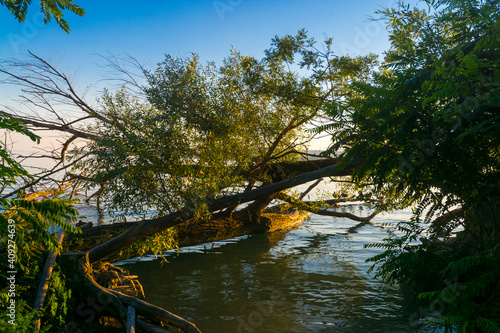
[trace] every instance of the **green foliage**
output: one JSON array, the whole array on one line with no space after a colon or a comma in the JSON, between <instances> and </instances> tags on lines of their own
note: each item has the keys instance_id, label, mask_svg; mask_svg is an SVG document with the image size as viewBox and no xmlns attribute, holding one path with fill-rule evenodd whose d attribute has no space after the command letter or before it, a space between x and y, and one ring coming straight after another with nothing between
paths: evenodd
<instances>
[{"instance_id":1,"label":"green foliage","mask_svg":"<svg viewBox=\"0 0 500 333\"><path fill-rule=\"evenodd\" d=\"M53 17L56 22L65 32L69 33L70 29L68 23L63 17L63 11L68 10L79 16L85 15L84 10L77 5L73 4L73 0L41 0L41 12L43 13L45 22L50 22ZM20 23L25 21L28 8L31 4L31 0L0 0L0 4L5 6L14 16Z\"/></svg>"},{"instance_id":2,"label":"green foliage","mask_svg":"<svg viewBox=\"0 0 500 333\"><path fill-rule=\"evenodd\" d=\"M12 184L16 182L16 177L21 175L26 176L30 176L22 167L19 163L12 158L4 145L3 141L0 145L0 157L2 160L4 162L0 164L0 176L2 180L2 184L5 185ZM28 130L19 122L3 114L0 114L0 128L7 130L14 131L28 136L34 141L38 143L40 138Z\"/></svg>"},{"instance_id":3,"label":"green foliage","mask_svg":"<svg viewBox=\"0 0 500 333\"><path fill-rule=\"evenodd\" d=\"M385 207L396 208L415 206L412 221L398 223L384 243L368 245L386 250L371 259L377 276L389 282L408 286L422 299L445 315L434 322L450 332L457 328L462 332L497 332L500 325L500 285L499 248L500 176L499 122L500 112L499 78L500 50L499 26L500 8L496 1L425 1L430 10L413 9L403 4L380 12L388 20L391 47L381 68L374 74L371 82L353 82L351 96L339 102L327 104L327 111L338 123L323 127L334 131L332 151L342 150L346 161L359 160L362 166L352 176L357 183L372 183L374 192L385 199Z\"/></svg>"},{"instance_id":4,"label":"green foliage","mask_svg":"<svg viewBox=\"0 0 500 333\"><path fill-rule=\"evenodd\" d=\"M19 299L16 303L16 321L15 332L24 333L33 332L33 318L35 317L36 311L30 307L24 299ZM2 315L2 318L0 320L0 330L3 332L13 332L13 326L7 322L8 317ZM47 327L43 327L39 332L50 332L51 325ZM6 303L1 305L3 306L7 307Z\"/></svg>"},{"instance_id":5,"label":"green foliage","mask_svg":"<svg viewBox=\"0 0 500 333\"><path fill-rule=\"evenodd\" d=\"M60 270L52 272L49 288L50 292L46 298L44 310L46 322L52 323L56 327L64 327L66 317L68 310L69 302L68 302L71 297L71 290L66 288L65 278L62 274Z\"/></svg>"},{"instance_id":6,"label":"green foliage","mask_svg":"<svg viewBox=\"0 0 500 333\"><path fill-rule=\"evenodd\" d=\"M492 223L497 219L494 207L498 199L499 135L499 69L498 6L495 2L458 1L434 1L427 3L436 7L432 13L406 7L388 10L383 13L389 21L392 46L381 69L373 75L372 83L359 82L351 85L352 93L351 98L327 105L327 111L337 123L324 127L336 130L331 151L343 149L346 162L353 159L362 161L361 167L355 171L354 178L359 182L373 183L376 191L386 196L389 203L395 207L405 207L436 195L442 200L429 213L430 218L439 206L442 212L456 205L462 205L467 214L485 214L484 218ZM488 231L495 231L491 223ZM451 6L440 9L441 4Z\"/></svg>"},{"instance_id":7,"label":"green foliage","mask_svg":"<svg viewBox=\"0 0 500 333\"><path fill-rule=\"evenodd\" d=\"M158 217L186 207L203 214L211 199L248 190L273 181L269 166L298 159L312 134L306 131L307 124L322 114L325 100L344 92L344 83L367 78L370 70L376 63L375 55L354 58L333 56L331 49L331 40L326 41L324 52L318 53L314 40L308 38L305 31L301 29L296 36L275 37L265 57L260 60L233 50L219 67L213 63L201 64L196 54L186 58L167 57L154 71L143 71L148 82L143 88L144 100L126 94L125 89L114 94L106 92L102 98L103 110L100 121L95 129L99 137L89 148L93 157L84 167L89 167L97 183L106 183L102 197L110 211L143 216L153 210ZM296 60L304 75L294 72Z\"/></svg>"},{"instance_id":8,"label":"green foliage","mask_svg":"<svg viewBox=\"0 0 500 333\"><path fill-rule=\"evenodd\" d=\"M1 282L0 289L0 307L6 308L9 301L8 271L17 271L16 278L16 332L31 332L35 310L28 305L33 304L45 258L44 254L45 250L59 251L60 247L54 234L48 232L54 230L56 226L70 232L82 232L78 228L71 226L68 222L74 221L78 214L77 210L71 207L73 200L55 199L39 201L22 199L22 192L16 198L0 198L0 254L3 259L0 275ZM69 296L69 291L65 288L59 272L53 272L45 309L41 312L41 316L46 311L51 314L44 319L44 327L41 332L53 331L53 325L62 327L64 323L63 317L66 311L66 302ZM29 179L32 177L10 155L3 145L0 149L0 155L4 162L0 168L0 186L3 188L16 182L21 174ZM30 132L18 122L2 115L0 119L0 128L18 132L28 136L34 141L39 141L39 137ZM12 330L12 326L7 322L8 317L1 315L0 328L6 331ZM10 259L9 254L14 254L15 258Z\"/></svg>"},{"instance_id":9,"label":"green foliage","mask_svg":"<svg viewBox=\"0 0 500 333\"><path fill-rule=\"evenodd\" d=\"M166 260L163 254L165 251L174 249L178 248L175 238L177 232L176 232L175 228L171 228L162 232L156 233L144 239L134 243L127 248L121 251L120 256L125 253L125 257L133 257L138 255L142 257L143 255L148 254L152 254L156 256L160 256L164 262Z\"/></svg>"},{"instance_id":10,"label":"green foliage","mask_svg":"<svg viewBox=\"0 0 500 333\"><path fill-rule=\"evenodd\" d=\"M72 226L68 223L75 221L79 212L70 205L75 201L64 199L54 199L39 201L29 201L16 198L14 199L0 199L0 204L4 213L0 215L0 245L7 246L8 241L12 240L11 233L8 226L13 223L8 221L13 220L15 227L15 240L17 248L17 261L22 265L23 260L19 260L24 255L28 256L32 254L30 243L26 241L29 234L33 233L37 235L38 239L48 250L58 252L61 248L56 236L53 232L57 226L68 232L80 233L81 229ZM21 269L26 269L26 267L21 266Z\"/></svg>"},{"instance_id":11,"label":"green foliage","mask_svg":"<svg viewBox=\"0 0 500 333\"><path fill-rule=\"evenodd\" d=\"M41 275L41 271L43 267L43 253L39 243L37 242L29 235L24 241L29 244L31 253L29 256L23 255L17 257L22 260L22 264L16 267L23 267L23 274L16 274L16 332L29 332L32 328L35 311L32 306L39 281L37 278ZM7 283L9 277L6 259L2 263L0 275L1 282L0 287L0 307L5 310L8 305L9 299L8 295L9 291L9 287ZM12 326L6 322L10 319L3 312L0 321L0 330L7 332L12 331ZM7 258L7 246L0 246L0 254L3 258Z\"/></svg>"},{"instance_id":12,"label":"green foliage","mask_svg":"<svg viewBox=\"0 0 500 333\"><path fill-rule=\"evenodd\" d=\"M57 226L69 232L82 232L79 228L71 226L68 222L75 221L78 214L77 210L71 207L73 200L56 199L40 201L32 200L22 200L22 191L17 198L0 198L0 245L7 245L8 241L15 235L16 246L20 249L16 255L31 254L30 245L26 243L27 235L33 231L40 239L42 244L52 251L58 251L59 247L56 237L49 233L49 229ZM31 178L28 172L22 168L20 164L12 158L4 146L0 147L0 157L2 157L3 163L0 167L0 187L3 188L18 181L17 177L21 175ZM18 121L2 115L0 118L0 128L7 130L14 131L28 136L34 141L39 142L40 138L28 130ZM15 227L15 233L9 232L8 227L11 223L8 221L13 220Z\"/></svg>"},{"instance_id":13,"label":"green foliage","mask_svg":"<svg viewBox=\"0 0 500 333\"><path fill-rule=\"evenodd\" d=\"M432 242L421 238L426 231L426 224L411 221L398 223L395 229L390 232L390 236L382 243L370 244L366 247L385 249L382 253L367 260L374 263L370 270L376 269L375 276L381 278L387 282L401 285L404 289L412 291L413 296L417 297L422 308L428 309L420 312L431 314L436 310L445 316L433 319L431 323L438 327L444 327L447 332L455 332L458 326L461 332L485 332L494 331L500 322L500 268L499 264L500 254L498 250L477 252L474 245L463 235L458 235L456 239Z\"/></svg>"},{"instance_id":14,"label":"green foliage","mask_svg":"<svg viewBox=\"0 0 500 333\"><path fill-rule=\"evenodd\" d=\"M33 234L29 234L24 241L30 245L31 255L20 257L19 267L23 267L22 274L18 273L16 277L16 332L32 332L33 325L33 321L36 311L32 306L34 302L40 278L46 257L42 244L35 238ZM43 323L40 332L52 332L63 331L65 324L64 317L66 313L68 305L68 300L72 292L66 288L59 269L56 264L52 273L45 304L39 313ZM8 306L8 286L3 283L8 277L7 268L2 268L0 275L1 282L0 287L0 307L4 309ZM2 314L0 321L0 331L4 332L8 332L12 331L12 327L7 321L9 318ZM8 256L4 248L0 248L0 255L5 258Z\"/></svg>"},{"instance_id":15,"label":"green foliage","mask_svg":"<svg viewBox=\"0 0 500 333\"><path fill-rule=\"evenodd\" d=\"M107 115L113 119L113 124L105 124L99 129L101 138L92 144L91 149L97 158L91 162L97 179L107 181L103 197L107 199L111 209L121 209L125 213L145 214L151 209L156 210L159 216L177 210L184 205L202 207L204 203L202 199L211 193L220 193L221 189L231 184L237 185L239 179L234 170L247 168L252 156L258 153L257 137L259 129L255 127L255 132L251 133L245 123L247 115L239 109L233 117L203 110L198 115L194 112L181 115L184 111L175 106L164 111L160 111L148 103L141 103L136 99L126 96L123 91L113 95L104 96L104 102L109 111ZM178 98L194 98L192 106L187 101L165 100L169 103L179 103L183 106L190 109L197 106L204 107L194 92L186 92ZM215 95L212 103L207 95L206 107L217 108ZM228 124L234 126L234 132L228 130ZM241 139L243 135L248 135L248 141Z\"/></svg>"},{"instance_id":16,"label":"green foliage","mask_svg":"<svg viewBox=\"0 0 500 333\"><path fill-rule=\"evenodd\" d=\"M304 132L306 123L317 114L321 103L311 96L318 95L322 90L313 86L311 82L285 70L282 60L271 58L259 61L252 57L242 55L234 49L219 68L213 63L201 65L196 55L183 59L169 56L153 71L144 71L148 84L143 88L147 101L126 95L124 90L114 94L106 93L102 100L104 108L103 117L110 121L97 124L99 139L92 143L90 150L95 158L87 164L92 170L97 181L107 181L103 195L111 210L120 210L124 214L145 214L152 209L159 215L167 214L185 206L203 212L209 199L240 191L249 186L270 181L265 172L268 165L282 161L296 159L309 134Z\"/></svg>"},{"instance_id":17,"label":"green foliage","mask_svg":"<svg viewBox=\"0 0 500 333\"><path fill-rule=\"evenodd\" d=\"M377 191L386 194L393 204L402 207L419 201L431 187L437 187L446 195L463 198L475 193L484 198L498 191L498 111L498 53L498 23L498 9L494 3L488 3L475 9L480 15L475 19L467 13L473 2L456 2L454 10L441 10L432 15L405 7L384 12L390 24L392 46L380 71L373 76L373 83L355 83L352 87L352 97L327 108L332 118L343 123L342 129L335 132L332 150L345 149L346 160L357 159L364 163L354 176L358 181L367 180L374 183ZM437 6L443 2L433 2ZM475 67L470 62L478 63Z\"/></svg>"}]
</instances>

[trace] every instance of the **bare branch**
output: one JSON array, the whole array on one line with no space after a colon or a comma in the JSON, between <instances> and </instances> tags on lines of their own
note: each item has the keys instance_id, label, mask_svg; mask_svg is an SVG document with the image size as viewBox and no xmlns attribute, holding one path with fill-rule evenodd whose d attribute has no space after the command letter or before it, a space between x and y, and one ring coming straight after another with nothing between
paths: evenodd
<instances>
[{"instance_id":1,"label":"bare branch","mask_svg":"<svg viewBox=\"0 0 500 333\"><path fill-rule=\"evenodd\" d=\"M154 219L144 220L138 223L133 227L124 233L108 241L93 248L89 252L89 257L92 262L97 261L141 239L150 235L167 229L181 223L185 220L194 217L197 212L193 210L186 207L168 215L160 217ZM287 189L324 177L341 174L345 171L340 169L338 163L321 169L309 172L303 173L295 177L283 180L277 183L265 186L246 192L228 196L212 200L207 199L207 206L209 212L219 211L229 207L267 197ZM358 163L352 163L346 167L354 167Z\"/></svg>"},{"instance_id":2,"label":"bare branch","mask_svg":"<svg viewBox=\"0 0 500 333\"><path fill-rule=\"evenodd\" d=\"M144 88L140 81L146 81L145 74L147 71L144 65L140 63L137 59L127 54L123 57L118 57L110 53L107 56L99 55L106 63L105 65L101 66L108 71L108 75L103 80L108 82L116 81L119 86L127 89L136 96L145 96Z\"/></svg>"},{"instance_id":3,"label":"bare branch","mask_svg":"<svg viewBox=\"0 0 500 333\"><path fill-rule=\"evenodd\" d=\"M7 198L16 194L21 191L25 189L33 186L37 184L43 180L48 178L49 176L66 169L70 167L89 155L85 154L77 159L71 163L60 168L52 171L36 179L36 180L21 187L8 194L2 196L2 198Z\"/></svg>"},{"instance_id":4,"label":"bare branch","mask_svg":"<svg viewBox=\"0 0 500 333\"><path fill-rule=\"evenodd\" d=\"M308 211L320 215L331 216L335 217L348 218L352 220L363 222L369 221L375 216L380 212L376 211L370 215L366 217L360 217L353 214L352 213L340 212L328 210L317 205L311 205L310 203L301 201L283 193L278 194L278 198L291 204L298 209Z\"/></svg>"},{"instance_id":5,"label":"bare branch","mask_svg":"<svg viewBox=\"0 0 500 333\"><path fill-rule=\"evenodd\" d=\"M35 128L51 130L60 131L69 133L78 138L82 138L87 139L94 140L99 137L94 134L90 133L79 130L72 128L66 124L62 125L50 122L51 121L43 121L45 122L33 120L26 117L22 117L18 116L0 110L0 114L7 115L15 119L20 121L25 124L33 126Z\"/></svg>"}]
</instances>

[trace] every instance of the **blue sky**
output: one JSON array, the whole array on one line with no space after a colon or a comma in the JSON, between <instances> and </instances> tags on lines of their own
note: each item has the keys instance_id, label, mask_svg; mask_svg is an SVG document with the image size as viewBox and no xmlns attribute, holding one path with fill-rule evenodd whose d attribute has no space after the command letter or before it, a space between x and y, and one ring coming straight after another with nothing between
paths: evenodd
<instances>
[{"instance_id":1,"label":"blue sky","mask_svg":"<svg viewBox=\"0 0 500 333\"><path fill-rule=\"evenodd\" d=\"M204 61L214 60L219 63L229 52L232 45L243 53L260 57L269 46L272 37L276 35L294 34L303 27L320 42L325 34L334 38L334 48L338 53L363 54L370 52L380 53L388 48L387 36L383 22L372 22L367 19L376 10L393 4L393 0L355 0L351 1L299 0L193 0L189 1L173 0L123 1L87 1L74 1L86 10L86 15L82 18L68 12L65 16L72 28L69 36L52 22L45 26L36 1L32 4L25 23L18 23L4 7L0 7L0 58L19 58L29 50L43 57L56 57L71 70L79 70L81 81L94 81L102 70L96 64L103 62L99 56L111 53L118 56L125 53L134 56L140 61L153 65L161 61L166 53L179 56L185 56L193 52L199 54Z\"/></svg>"},{"instance_id":2,"label":"blue sky","mask_svg":"<svg viewBox=\"0 0 500 333\"><path fill-rule=\"evenodd\" d=\"M160 0L137 1L123 0L89 1L75 0L86 12L86 16L80 17L68 12L64 16L71 28L70 34L65 33L53 22L44 25L37 0L31 5L25 23L18 23L5 8L0 6L0 59L25 57L28 50L45 59L56 59L60 70L66 73L76 73L77 87L82 88L90 86L90 98L97 97L106 85L116 89L116 84L99 80L105 78L104 61L99 55L112 54L119 57L127 53L152 69L164 59L164 55L187 56L191 53L199 53L203 62L214 61L220 64L233 46L244 54L262 57L265 49L269 48L271 40L276 35L294 34L303 27L319 42L323 41L325 36L333 37L334 49L337 54L361 55L371 52L380 54L389 47L384 21L369 21L376 10L393 5L395 0L354 0L350 1L328 0ZM0 105L10 104L16 94L12 87L2 86L0 90ZM407 0L414 4L418 0Z\"/></svg>"}]
</instances>

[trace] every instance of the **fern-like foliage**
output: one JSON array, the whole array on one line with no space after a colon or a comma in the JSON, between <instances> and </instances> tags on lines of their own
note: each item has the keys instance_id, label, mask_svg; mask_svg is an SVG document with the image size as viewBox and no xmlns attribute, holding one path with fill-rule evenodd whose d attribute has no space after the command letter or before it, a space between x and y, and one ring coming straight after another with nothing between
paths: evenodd
<instances>
[{"instance_id":1,"label":"fern-like foliage","mask_svg":"<svg viewBox=\"0 0 500 333\"><path fill-rule=\"evenodd\" d=\"M70 29L67 21L63 18L64 14L63 10L68 10L79 16L85 15L84 9L73 3L73 0L41 0L40 2L42 15L43 14L45 23L50 22L53 17L56 22L65 32L69 33ZM31 0L0 0L0 5L5 6L14 16L19 22L25 21L28 8L31 3Z\"/></svg>"},{"instance_id":2,"label":"fern-like foliage","mask_svg":"<svg viewBox=\"0 0 500 333\"><path fill-rule=\"evenodd\" d=\"M500 182L500 101L499 32L500 6L497 1L457 0L424 0L429 9L408 6L400 2L396 7L378 11L388 21L391 46L381 67L368 81L350 84L351 91L341 100L324 106L332 122L317 129L332 132L333 141L329 153L338 151L346 163L356 160L361 165L353 171L353 181L358 184L373 184L373 193L384 200L385 208L414 207L412 219L391 227L388 236L383 242L367 246L383 251L367 261L374 263L370 270L385 281L407 287L424 306L434 307L443 315L433 323L449 332L496 332L500 324Z\"/></svg>"},{"instance_id":3,"label":"fern-like foliage","mask_svg":"<svg viewBox=\"0 0 500 333\"><path fill-rule=\"evenodd\" d=\"M0 215L0 244L6 247L9 241L14 240L17 248L16 253L16 262L19 263L21 269L27 269L21 264L25 261L21 257L26 255L28 256L32 254L31 244L28 240L34 237L48 250L56 252L60 252L61 246L57 241L55 233L57 227L61 228L66 231L76 233L82 230L69 224L75 221L79 211L72 207L73 200L63 199L54 199L39 201L30 201L17 198L13 199L0 199L0 206L3 211ZM10 224L15 226L14 233L11 226L9 230Z\"/></svg>"}]
</instances>

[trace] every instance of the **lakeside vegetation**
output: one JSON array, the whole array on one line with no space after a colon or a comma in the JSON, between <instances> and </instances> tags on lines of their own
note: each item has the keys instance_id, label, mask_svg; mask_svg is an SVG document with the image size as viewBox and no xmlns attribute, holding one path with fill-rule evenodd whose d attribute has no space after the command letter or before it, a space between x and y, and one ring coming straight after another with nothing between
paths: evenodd
<instances>
[{"instance_id":1,"label":"lakeside vegetation","mask_svg":"<svg viewBox=\"0 0 500 333\"><path fill-rule=\"evenodd\" d=\"M59 256L45 305L39 314L44 324L41 331L64 331L70 323L87 330L99 330L99 320L86 324L74 314L85 294L108 295L113 299L100 316L126 323L126 311L120 302L131 301L94 283L91 265L132 246L154 238L173 234L171 229L187 221L196 226L215 214L227 216L246 214L245 225L262 226L265 209L272 203L284 202L300 210L367 221L375 215L361 217L323 209L337 201L306 202L286 190L326 176L342 184L346 195L364 201L375 212L414 207L413 219L399 223L383 243L368 245L384 251L371 259L376 275L388 283L401 285L428 312L438 311L443 315L432 323L448 332L500 332L500 172L500 88L500 5L495 1L449 0L427 0L423 9L400 4L376 13L387 22L391 45L381 63L374 54L356 57L332 53L332 38L317 44L303 29L295 35L276 36L262 59L242 54L233 49L222 65L200 63L197 54L183 59L168 55L156 68L126 67L117 58L110 58L110 65L121 77L124 87L117 92L106 91L98 102L88 103L64 73L47 61L32 54L28 60L3 61L0 66L4 82L23 87L32 110L45 110L49 117L23 111L2 111L0 127L38 139L33 130L46 129L59 131L64 140L52 153L59 165L45 173L30 176L3 146L0 152L4 162L0 169L3 192L0 232L2 256L7 257L9 240L14 237L17 247L15 267L24 274L18 281L17 328L30 331L36 313L33 304L46 250L58 253L62 248L55 237L45 230L56 225L68 232L80 232L65 221L75 221L78 214L71 206L73 196L90 187L100 187L94 197L104 209L137 215L153 211L156 215L87 250L87 256ZM331 147L311 160L306 147L315 135L331 135ZM54 106L61 103L75 110L67 120ZM1 290L1 306L8 307L8 285ZM150 314L147 303L134 303L139 313ZM144 329L157 322L151 315L142 323ZM76 141L84 143L71 154L65 154ZM150 246L157 254L168 248L168 238L165 247ZM10 218L16 222L15 237L9 229ZM56 178L53 171L62 167L62 176ZM7 269L2 270L0 278L7 282ZM10 327L7 321L0 321L0 328ZM132 59L126 59L125 63L139 65ZM312 131L306 126L320 123ZM64 191L70 199L59 199ZM138 84L137 73L145 82Z\"/></svg>"}]
</instances>

